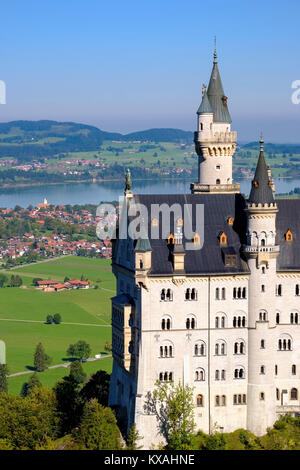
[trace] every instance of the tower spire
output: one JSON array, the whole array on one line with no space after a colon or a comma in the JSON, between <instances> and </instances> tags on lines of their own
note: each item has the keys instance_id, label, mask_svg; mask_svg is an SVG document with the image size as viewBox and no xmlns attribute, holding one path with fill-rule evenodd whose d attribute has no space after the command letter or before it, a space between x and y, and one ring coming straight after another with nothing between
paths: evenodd
<instances>
[{"instance_id":1,"label":"tower spire","mask_svg":"<svg viewBox=\"0 0 300 470\"><path fill-rule=\"evenodd\" d=\"M217 64L217 58L216 43L216 36L214 36L214 62L212 63Z\"/></svg>"}]
</instances>

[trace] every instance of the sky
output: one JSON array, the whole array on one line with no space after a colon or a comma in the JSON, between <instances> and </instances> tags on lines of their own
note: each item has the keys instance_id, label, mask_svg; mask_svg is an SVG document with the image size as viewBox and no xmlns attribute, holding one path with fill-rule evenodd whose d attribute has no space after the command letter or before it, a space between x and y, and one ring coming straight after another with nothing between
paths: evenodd
<instances>
[{"instance_id":1,"label":"sky","mask_svg":"<svg viewBox=\"0 0 300 470\"><path fill-rule=\"evenodd\" d=\"M209 0L55 0L11 0L1 4L0 53L0 79L6 83L6 105L0 104L0 121L51 119L61 121L73 121L94 125L104 130L124 133L156 127L168 127L194 130L196 126L196 111L200 103L202 83L208 84L212 66L214 41L216 35L219 67L233 123L232 128L238 131L239 141L257 140L262 131L266 142L300 142L300 104L292 104L292 82L300 79L300 30L299 26L300 0Z\"/></svg>"}]
</instances>

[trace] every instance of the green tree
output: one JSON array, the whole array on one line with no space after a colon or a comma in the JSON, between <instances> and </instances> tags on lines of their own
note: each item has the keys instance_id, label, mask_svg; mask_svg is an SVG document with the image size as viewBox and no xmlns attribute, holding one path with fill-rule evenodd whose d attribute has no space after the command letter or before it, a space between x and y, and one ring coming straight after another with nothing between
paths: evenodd
<instances>
[{"instance_id":1,"label":"green tree","mask_svg":"<svg viewBox=\"0 0 300 470\"><path fill-rule=\"evenodd\" d=\"M75 427L79 425L80 420L84 403L79 393L79 384L75 381L73 377L67 376L61 380L55 385L54 390L57 402L57 407L58 415L60 419L60 435L66 434L72 431Z\"/></svg>"},{"instance_id":2,"label":"green tree","mask_svg":"<svg viewBox=\"0 0 300 470\"><path fill-rule=\"evenodd\" d=\"M70 280L71 279L67 276L65 276L64 281L64 283Z\"/></svg>"},{"instance_id":3,"label":"green tree","mask_svg":"<svg viewBox=\"0 0 300 470\"><path fill-rule=\"evenodd\" d=\"M3 288L8 279L7 276L2 273L0 275L0 288Z\"/></svg>"},{"instance_id":4,"label":"green tree","mask_svg":"<svg viewBox=\"0 0 300 470\"><path fill-rule=\"evenodd\" d=\"M68 375L74 379L76 383L80 384L83 383L86 377L86 374L83 369L82 366L81 362L76 360L77 361L72 362L70 366L70 374Z\"/></svg>"},{"instance_id":5,"label":"green tree","mask_svg":"<svg viewBox=\"0 0 300 470\"><path fill-rule=\"evenodd\" d=\"M54 314L53 319L54 323L56 324L60 324L61 322L61 315L59 313L55 313L57 314Z\"/></svg>"},{"instance_id":6,"label":"green tree","mask_svg":"<svg viewBox=\"0 0 300 470\"><path fill-rule=\"evenodd\" d=\"M96 399L92 399L85 404L79 429L74 432L74 439L79 449L100 450L117 450L121 449L120 431L118 429L115 416L110 408L105 408L101 405L100 405Z\"/></svg>"},{"instance_id":7,"label":"green tree","mask_svg":"<svg viewBox=\"0 0 300 470\"><path fill-rule=\"evenodd\" d=\"M46 319L46 323L48 324L52 324L53 323L53 319L52 315L47 315Z\"/></svg>"},{"instance_id":8,"label":"green tree","mask_svg":"<svg viewBox=\"0 0 300 470\"><path fill-rule=\"evenodd\" d=\"M8 388L7 386L7 382L8 368L6 364L0 364L0 393L3 392L7 392Z\"/></svg>"},{"instance_id":9,"label":"green tree","mask_svg":"<svg viewBox=\"0 0 300 470\"><path fill-rule=\"evenodd\" d=\"M142 448L142 446L138 446L138 441L142 439L143 437L141 436L136 428L136 424L135 423L131 426L127 439L127 445L126 449L129 450L138 450Z\"/></svg>"},{"instance_id":10,"label":"green tree","mask_svg":"<svg viewBox=\"0 0 300 470\"><path fill-rule=\"evenodd\" d=\"M13 449L29 449L33 450L47 442L48 440L56 437L58 428L58 420L56 410L56 406L55 393L46 387L35 387L31 394L25 398L4 393L0 395L0 441L5 439L6 443L12 446Z\"/></svg>"},{"instance_id":11,"label":"green tree","mask_svg":"<svg viewBox=\"0 0 300 470\"><path fill-rule=\"evenodd\" d=\"M22 388L21 395L25 397L26 396L30 395L30 394L35 387L41 387L42 385L40 381L36 372L34 372L30 377L28 381L29 382L24 383Z\"/></svg>"},{"instance_id":12,"label":"green tree","mask_svg":"<svg viewBox=\"0 0 300 470\"><path fill-rule=\"evenodd\" d=\"M195 427L194 416L193 393L193 388L188 385L184 386L179 382L178 386L171 382L167 383L157 382L153 393L148 392L144 407L146 412L156 415L158 427L161 433L165 438L167 442L166 448L172 450L179 450L190 449Z\"/></svg>"},{"instance_id":13,"label":"green tree","mask_svg":"<svg viewBox=\"0 0 300 470\"><path fill-rule=\"evenodd\" d=\"M67 351L67 355L71 357L77 358L81 360L87 359L90 356L91 352L91 348L89 344L83 340L79 340L77 343L73 344L70 345Z\"/></svg>"},{"instance_id":14,"label":"green tree","mask_svg":"<svg viewBox=\"0 0 300 470\"><path fill-rule=\"evenodd\" d=\"M34 356L34 365L37 371L40 372L44 371L51 362L51 358L46 354L43 346L42 343L39 343L36 348L36 350Z\"/></svg>"},{"instance_id":15,"label":"green tree","mask_svg":"<svg viewBox=\"0 0 300 470\"><path fill-rule=\"evenodd\" d=\"M80 394L85 402L95 397L99 403L104 406L108 406L108 402L110 379L110 375L106 371L100 370L91 376L89 380L83 387L80 392Z\"/></svg>"}]
</instances>

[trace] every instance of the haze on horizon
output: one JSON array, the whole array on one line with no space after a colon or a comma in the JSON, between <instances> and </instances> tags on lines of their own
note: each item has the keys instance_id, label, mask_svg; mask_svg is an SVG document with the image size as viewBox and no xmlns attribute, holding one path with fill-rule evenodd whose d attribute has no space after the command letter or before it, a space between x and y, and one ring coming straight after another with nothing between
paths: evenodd
<instances>
[{"instance_id":1,"label":"haze on horizon","mask_svg":"<svg viewBox=\"0 0 300 470\"><path fill-rule=\"evenodd\" d=\"M300 80L299 51L300 35L298 25L300 6L299 0L290 0L286 3L276 0L241 2L237 0L214 0L213 4L199 0L129 1L67 0L12 0L2 5L1 46L1 66L0 79L5 81L7 88L7 105L0 105L0 121L48 119L62 121L73 121L94 125L104 130L124 133L156 127L168 127L194 130L196 125L196 111L201 100L201 86L208 83L212 66L214 44L213 39L216 34L219 66L231 116L240 141L257 140L262 130L266 141L279 142L300 142L299 124L300 106L292 103L292 81Z\"/></svg>"}]
</instances>

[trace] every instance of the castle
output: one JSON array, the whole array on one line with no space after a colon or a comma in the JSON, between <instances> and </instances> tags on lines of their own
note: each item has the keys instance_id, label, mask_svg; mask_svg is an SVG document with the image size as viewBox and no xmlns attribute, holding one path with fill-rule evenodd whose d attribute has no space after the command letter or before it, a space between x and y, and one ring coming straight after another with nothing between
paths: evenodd
<instances>
[{"instance_id":1,"label":"castle","mask_svg":"<svg viewBox=\"0 0 300 470\"><path fill-rule=\"evenodd\" d=\"M275 200L275 190L270 171L265 162L262 137L257 165L248 200L240 192L239 184L232 182L232 157L236 147L237 133L232 131L227 99L224 93L215 52L212 71L208 87L203 86L201 103L197 113L197 129L194 140L199 163L198 182L191 184L191 194L149 195L134 195L131 189L130 174L126 180L124 210L130 208L133 203L142 205L151 211L152 205L173 207L173 203L182 208L182 217L173 217L169 234L153 237L153 228L160 230L163 221L161 213L145 222L148 231L141 231L137 240L119 237L120 230L126 230L131 218L124 216L113 245L112 269L117 281L117 295L112 300L112 336L113 368L110 385L109 404L117 409L129 428L135 421L146 448L163 440L158 430L155 416L147 413L144 406L147 393L153 389L157 380L180 382L194 387L195 422L197 428L207 433L218 431L230 432L243 427L260 436L283 414L299 415L300 411L299 393L300 385L300 221L300 200L285 199ZM204 205L203 233L195 233L188 239L182 230L189 220L193 226L194 218L190 211L197 205ZM199 245L199 249L187 249L188 244Z\"/></svg>"}]
</instances>

